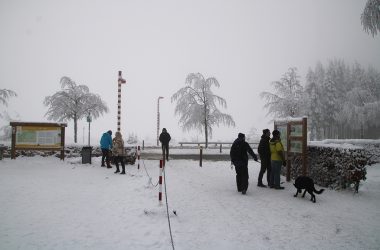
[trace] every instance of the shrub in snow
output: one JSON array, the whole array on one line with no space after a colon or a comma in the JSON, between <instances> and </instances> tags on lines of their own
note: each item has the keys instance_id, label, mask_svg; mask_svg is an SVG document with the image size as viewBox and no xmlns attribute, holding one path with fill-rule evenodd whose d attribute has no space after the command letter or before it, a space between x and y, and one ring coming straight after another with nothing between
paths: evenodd
<instances>
[{"instance_id":1,"label":"shrub in snow","mask_svg":"<svg viewBox=\"0 0 380 250\"><path fill-rule=\"evenodd\" d=\"M313 178L314 182L319 185L325 187L329 187L335 189L344 189L350 187L358 188L359 182L366 179L366 166L369 165L369 158L367 155L366 150L362 149L354 149L319 146L308 146L308 164L307 175ZM302 161L300 156L294 156L291 161L291 178L295 179L298 176L302 175ZM286 169L284 167L283 172L285 173Z\"/></svg>"}]
</instances>

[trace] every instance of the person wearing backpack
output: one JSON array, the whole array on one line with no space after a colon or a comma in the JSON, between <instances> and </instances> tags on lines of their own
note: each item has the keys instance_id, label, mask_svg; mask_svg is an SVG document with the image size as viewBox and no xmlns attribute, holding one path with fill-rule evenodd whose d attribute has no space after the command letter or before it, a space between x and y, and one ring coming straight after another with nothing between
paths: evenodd
<instances>
[{"instance_id":1,"label":"person wearing backpack","mask_svg":"<svg viewBox=\"0 0 380 250\"><path fill-rule=\"evenodd\" d=\"M249 144L245 140L245 136L243 133L239 133L237 138L234 142L231 147L230 153L231 163L235 166L237 190L245 195L249 185L248 181L249 177L248 170L248 153L252 156L255 161L259 161L256 155L253 151Z\"/></svg>"}]
</instances>

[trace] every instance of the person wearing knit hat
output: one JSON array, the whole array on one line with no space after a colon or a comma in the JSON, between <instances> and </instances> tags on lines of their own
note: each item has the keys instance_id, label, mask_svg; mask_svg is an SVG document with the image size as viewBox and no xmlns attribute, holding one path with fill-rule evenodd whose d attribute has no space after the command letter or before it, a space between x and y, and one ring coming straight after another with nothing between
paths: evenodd
<instances>
[{"instance_id":1,"label":"person wearing knit hat","mask_svg":"<svg viewBox=\"0 0 380 250\"><path fill-rule=\"evenodd\" d=\"M262 134L261 139L258 146L258 153L260 157L261 163L261 167L258 178L258 186L261 187L267 187L267 186L263 184L262 179L265 172L267 172L267 182L270 187L271 183L270 185L271 162L271 154L269 145L270 135L271 134L269 129L264 129L263 132L263 136Z\"/></svg>"},{"instance_id":2,"label":"person wearing knit hat","mask_svg":"<svg viewBox=\"0 0 380 250\"><path fill-rule=\"evenodd\" d=\"M245 140L245 136L243 133L239 133L237 138L232 145L230 151L231 163L235 166L237 190L245 195L248 188L249 183L248 182L249 177L248 172L248 157L247 153L251 155L255 161L259 161L256 155L253 151L249 144Z\"/></svg>"},{"instance_id":3,"label":"person wearing knit hat","mask_svg":"<svg viewBox=\"0 0 380 250\"><path fill-rule=\"evenodd\" d=\"M275 189L280 190L284 189L284 187L280 186L280 182L281 166L286 166L285 156L284 153L284 149L280 136L281 136L280 131L277 130L273 130L272 134L272 138L269 143L271 155L271 168L270 183L270 187Z\"/></svg>"}]
</instances>

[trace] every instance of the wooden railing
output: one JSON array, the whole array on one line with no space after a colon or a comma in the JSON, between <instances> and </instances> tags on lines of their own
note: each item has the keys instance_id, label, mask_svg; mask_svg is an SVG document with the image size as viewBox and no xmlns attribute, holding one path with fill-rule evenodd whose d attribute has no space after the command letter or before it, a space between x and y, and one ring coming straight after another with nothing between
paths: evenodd
<instances>
[{"instance_id":1,"label":"wooden railing","mask_svg":"<svg viewBox=\"0 0 380 250\"><path fill-rule=\"evenodd\" d=\"M195 145L199 146L207 144L204 142L178 142L178 144L182 147L184 145ZM209 147L210 146L212 145L216 147L219 145L220 146L226 145L230 145L230 146L234 143L232 142L208 142ZM256 148L258 145L258 143L256 142L248 142L250 145Z\"/></svg>"}]
</instances>

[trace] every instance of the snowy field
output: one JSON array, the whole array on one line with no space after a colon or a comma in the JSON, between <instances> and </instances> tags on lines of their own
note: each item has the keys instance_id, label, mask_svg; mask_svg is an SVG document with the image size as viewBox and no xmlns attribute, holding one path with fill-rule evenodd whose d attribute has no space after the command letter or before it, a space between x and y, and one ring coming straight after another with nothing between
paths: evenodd
<instances>
[{"instance_id":1,"label":"snowy field","mask_svg":"<svg viewBox=\"0 0 380 250\"><path fill-rule=\"evenodd\" d=\"M310 202L310 196L294 198L295 189L291 183L284 182L285 190L264 189L256 187L259 163L249 161L250 186L245 196L236 191L235 174L227 161L212 162L206 160L200 169L197 161L181 160L171 160L166 167L166 184L169 216L174 245L175 249L201 250L214 249L222 250L259 249L380 249L380 164L369 167L367 178L356 195L350 190L340 191L326 190L322 195L316 195L317 203ZM63 161L53 157L43 158L39 157L27 158L20 157L15 160L5 159L0 162L0 249L71 249L172 249L164 194L162 206L158 201L158 188L149 183L148 171L154 185L158 182L158 161L141 161L141 167L127 165L127 175L114 174L114 169L107 169L99 167L100 158L93 158L93 164L80 164L81 158L67 159Z\"/></svg>"}]
</instances>

